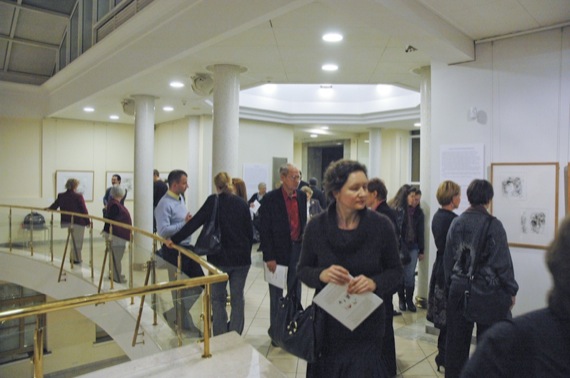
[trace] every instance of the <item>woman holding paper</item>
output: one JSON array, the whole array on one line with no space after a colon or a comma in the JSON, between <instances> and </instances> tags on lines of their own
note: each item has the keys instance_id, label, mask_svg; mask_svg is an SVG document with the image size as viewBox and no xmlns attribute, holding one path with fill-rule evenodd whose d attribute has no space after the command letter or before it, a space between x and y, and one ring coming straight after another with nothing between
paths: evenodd
<instances>
[{"instance_id":1,"label":"woman holding paper","mask_svg":"<svg viewBox=\"0 0 570 378\"><path fill-rule=\"evenodd\" d=\"M398 254L398 246L395 232L390 220L385 216L366 208L368 178L365 166L355 161L341 160L330 164L324 178L326 196L334 200L327 211L313 218L306 227L298 269L298 275L301 281L310 287L315 288L317 295L327 284L346 285L347 294L355 295L371 292L381 297L396 290L402 278L403 269ZM307 377L335 377L355 375L370 377L388 377L381 353L384 332L385 310L383 304L377 308L352 331L324 311L326 329L322 356L314 363L308 364Z\"/></svg>"}]
</instances>

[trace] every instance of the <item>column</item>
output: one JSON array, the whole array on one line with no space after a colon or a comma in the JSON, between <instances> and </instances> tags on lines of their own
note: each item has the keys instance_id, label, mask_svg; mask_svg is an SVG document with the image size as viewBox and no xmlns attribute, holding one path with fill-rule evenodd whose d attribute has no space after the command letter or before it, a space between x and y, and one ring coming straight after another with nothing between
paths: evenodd
<instances>
[{"instance_id":1,"label":"column","mask_svg":"<svg viewBox=\"0 0 570 378\"><path fill-rule=\"evenodd\" d=\"M134 184L135 189L133 225L152 234L153 226L153 179L152 175L154 164L154 131L155 111L154 107L155 97L148 95L133 95L135 102L135 133ZM152 239L142 235L135 234L134 262L135 266L139 266L148 260L152 252Z\"/></svg>"},{"instance_id":2,"label":"column","mask_svg":"<svg viewBox=\"0 0 570 378\"><path fill-rule=\"evenodd\" d=\"M369 158L368 177L372 178L376 177L381 178L381 134L382 130L379 128L374 128L369 130Z\"/></svg>"},{"instance_id":3,"label":"column","mask_svg":"<svg viewBox=\"0 0 570 378\"><path fill-rule=\"evenodd\" d=\"M421 119L420 144L420 188L422 191L422 200L420 205L425 215L425 255L424 259L418 266L418 289L417 289L418 303L426 309L429 286L430 271L429 256L431 241L432 237L430 224L431 220L431 210L429 206L432 195L430 175L431 169L430 157L431 149L430 140L431 142L431 71L429 66L422 67L419 71L421 77L420 90L421 99L420 114Z\"/></svg>"},{"instance_id":4,"label":"column","mask_svg":"<svg viewBox=\"0 0 570 378\"><path fill-rule=\"evenodd\" d=\"M221 171L226 171L232 176L236 176L241 177L241 173L238 169L239 119L239 97L240 83L239 74L245 72L246 68L235 65L225 64L218 64L207 68L214 73L213 116L212 174L214 176Z\"/></svg>"},{"instance_id":5,"label":"column","mask_svg":"<svg viewBox=\"0 0 570 378\"><path fill-rule=\"evenodd\" d=\"M199 203L200 193L200 187L199 185L200 179L200 119L196 116L191 116L188 121L188 148L189 152L188 159L188 178L189 188L186 194L186 200L189 210L193 214L195 214L202 204ZM206 173L201 177L207 177Z\"/></svg>"}]
</instances>

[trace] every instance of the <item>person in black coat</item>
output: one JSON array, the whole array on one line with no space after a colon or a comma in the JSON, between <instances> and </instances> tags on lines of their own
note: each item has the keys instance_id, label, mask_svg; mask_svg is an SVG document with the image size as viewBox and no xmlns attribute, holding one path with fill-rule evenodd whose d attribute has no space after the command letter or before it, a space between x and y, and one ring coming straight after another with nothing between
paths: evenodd
<instances>
[{"instance_id":1,"label":"person in black coat","mask_svg":"<svg viewBox=\"0 0 570 378\"><path fill-rule=\"evenodd\" d=\"M383 341L383 348L382 348L384 360L386 367L391 376L395 376L397 372L395 344L393 322L393 316L402 314L400 312L396 312L393 305L392 298L396 291L395 289L394 292L385 294L384 300L386 312L385 333ZM391 221L397 236L400 232L396 232L397 226L397 216L396 211L389 207L386 202L387 196L387 189L383 181L378 178L373 178L368 183L368 196L367 205L369 208L387 216Z\"/></svg>"},{"instance_id":2,"label":"person in black coat","mask_svg":"<svg viewBox=\"0 0 570 378\"><path fill-rule=\"evenodd\" d=\"M175 234L170 238L171 242L178 244L188 237L200 227L208 223L213 214L215 200L218 195L218 214L221 233L222 253L207 256L208 261L229 275L231 312L229 324L226 311L227 287L227 282L212 284L213 328L214 336L231 331L241 334L244 327L244 289L247 276L251 263L251 248L253 241L253 234L250 213L247 203L232 192L231 177L225 172L219 172L213 180L218 194L210 195L195 215Z\"/></svg>"},{"instance_id":3,"label":"person in black coat","mask_svg":"<svg viewBox=\"0 0 570 378\"><path fill-rule=\"evenodd\" d=\"M549 247L545 255L546 265L552 276L553 287L548 296L548 306L510 320L503 320L487 330L472 356L461 373L461 377L467 378L484 377L488 378L553 377L570 377L570 274L570 218L567 217L562 223L555 239Z\"/></svg>"},{"instance_id":4,"label":"person in black coat","mask_svg":"<svg viewBox=\"0 0 570 378\"><path fill-rule=\"evenodd\" d=\"M320 205L323 210L327 208L327 201L323 192L323 191L318 188L318 183L317 179L314 177L309 180L309 187L312 189L313 193L312 197L313 199L317 199L319 201Z\"/></svg>"},{"instance_id":5,"label":"person in black coat","mask_svg":"<svg viewBox=\"0 0 570 378\"><path fill-rule=\"evenodd\" d=\"M315 288L317 293L327 285L346 285L347 294L351 296L366 293L373 293L384 298L387 294L395 292L401 281L402 269L398 254L398 243L392 222L385 216L366 208L368 178L367 180L365 166L357 162L348 160L340 160L331 164L325 174L325 189L328 196L335 199L325 212L320 214L308 223L303 244L298 273L300 279L310 287ZM345 377L349 376L370 377L388 377L382 353L386 312L384 303L376 309L358 326L352 331L323 310L325 328L322 355L313 363L309 363L307 369L307 377Z\"/></svg>"},{"instance_id":6,"label":"person in black coat","mask_svg":"<svg viewBox=\"0 0 570 378\"><path fill-rule=\"evenodd\" d=\"M282 184L280 188L271 191L266 194L259 210L260 216L260 230L261 248L263 252L263 259L269 271L274 272L278 264L288 267L287 284L291 290L295 290L299 298L301 298L301 285L296 276L304 228L307 222L307 198L305 193L298 189L299 182L301 177L298 168L290 164L281 167L279 171ZM283 295L283 290L273 285L269 285L270 305L270 324L269 335L275 322L279 300Z\"/></svg>"},{"instance_id":7,"label":"person in black coat","mask_svg":"<svg viewBox=\"0 0 570 378\"><path fill-rule=\"evenodd\" d=\"M445 366L446 337L447 333L446 320L447 295L443 262L447 235L452 222L457 216L453 211L458 208L461 200L461 189L458 184L449 180L441 182L436 193L436 197L441 207L433 216L431 227L437 251L436 259L433 266L429 286L427 320L433 322L435 327L440 330L438 338L438 355L434 358L439 372L440 366Z\"/></svg>"}]
</instances>

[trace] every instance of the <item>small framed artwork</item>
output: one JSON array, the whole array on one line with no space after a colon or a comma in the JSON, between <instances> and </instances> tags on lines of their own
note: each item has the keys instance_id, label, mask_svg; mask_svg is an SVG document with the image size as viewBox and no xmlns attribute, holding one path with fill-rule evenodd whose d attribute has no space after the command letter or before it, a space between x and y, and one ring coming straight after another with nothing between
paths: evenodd
<instances>
[{"instance_id":1,"label":"small framed artwork","mask_svg":"<svg viewBox=\"0 0 570 378\"><path fill-rule=\"evenodd\" d=\"M72 178L79 180L79 185L77 189L77 192L82 194L86 202L93 202L94 176L94 171L77 171L57 170L56 173L56 182L55 195L57 198L57 194L66 191L65 185L68 180Z\"/></svg>"},{"instance_id":2,"label":"small framed artwork","mask_svg":"<svg viewBox=\"0 0 570 378\"><path fill-rule=\"evenodd\" d=\"M134 173L132 172L110 171L106 171L106 183L105 190L111 186L112 186L112 177L115 175L119 175L121 178L121 186L127 190L127 196L125 200L134 200Z\"/></svg>"},{"instance_id":3,"label":"small framed artwork","mask_svg":"<svg viewBox=\"0 0 570 378\"><path fill-rule=\"evenodd\" d=\"M494 197L492 203L491 212L504 224L510 246L532 248L546 248L556 235L558 221L558 205L559 167L558 163L492 163L491 168L491 179L494 191Z\"/></svg>"}]
</instances>

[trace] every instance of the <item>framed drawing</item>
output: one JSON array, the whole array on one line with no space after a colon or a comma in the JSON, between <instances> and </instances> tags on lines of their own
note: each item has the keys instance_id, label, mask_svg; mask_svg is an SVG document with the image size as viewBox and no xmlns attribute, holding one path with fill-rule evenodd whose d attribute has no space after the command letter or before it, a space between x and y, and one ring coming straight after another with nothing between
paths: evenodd
<instances>
[{"instance_id":1,"label":"framed drawing","mask_svg":"<svg viewBox=\"0 0 570 378\"><path fill-rule=\"evenodd\" d=\"M56 173L56 182L55 195L57 198L57 194L66 191L65 185L68 179L73 178L77 179L79 181L79 185L76 192L82 193L86 202L93 202L94 175L94 171L75 171L57 170Z\"/></svg>"},{"instance_id":2,"label":"framed drawing","mask_svg":"<svg viewBox=\"0 0 570 378\"><path fill-rule=\"evenodd\" d=\"M558 220L558 205L559 167L558 163L492 163L491 168L491 180L493 185L494 193L491 209L491 213L499 219L504 225L510 246L532 248L546 248L555 236Z\"/></svg>"},{"instance_id":3,"label":"framed drawing","mask_svg":"<svg viewBox=\"0 0 570 378\"><path fill-rule=\"evenodd\" d=\"M132 172L110 171L106 171L106 179L105 184L106 182L105 191L112 185L112 179L113 175L119 175L121 178L121 186L127 190L127 195L126 200L134 200L134 173Z\"/></svg>"}]
</instances>

